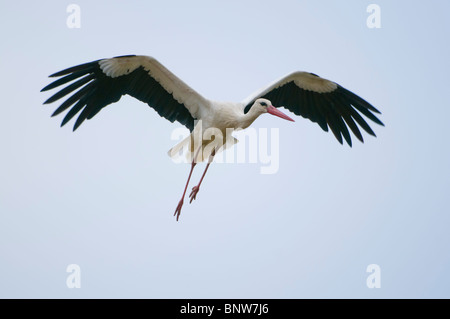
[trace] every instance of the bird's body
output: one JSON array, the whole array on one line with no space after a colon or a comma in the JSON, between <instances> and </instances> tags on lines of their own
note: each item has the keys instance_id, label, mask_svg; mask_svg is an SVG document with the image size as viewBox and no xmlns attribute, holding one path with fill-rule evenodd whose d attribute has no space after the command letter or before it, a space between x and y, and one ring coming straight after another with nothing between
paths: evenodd
<instances>
[{"instance_id":1,"label":"bird's body","mask_svg":"<svg viewBox=\"0 0 450 319\"><path fill-rule=\"evenodd\" d=\"M233 128L235 129L242 126L244 123L244 110L243 105L239 103L225 102L214 101L209 103L215 107L209 107L210 113L209 111L203 119L202 117L203 125L206 127L215 127L224 132L225 132L226 128Z\"/></svg>"},{"instance_id":2,"label":"bird's body","mask_svg":"<svg viewBox=\"0 0 450 319\"><path fill-rule=\"evenodd\" d=\"M211 155L211 151L214 149L216 154L222 150L233 145L238 142L231 134L236 130L244 129L250 126L262 112L255 108L251 109L248 113L244 113L245 104L241 103L228 102L208 101L210 105L206 110L202 117L195 126L189 137L173 147L169 152L170 157L176 157L182 148L188 150L188 159L192 159L197 150L195 145L201 146L200 155L196 157L196 162L201 162L207 159ZM216 147L207 147L213 143L217 144ZM260 99L269 105L271 101ZM213 139L205 138L205 135L214 137Z\"/></svg>"},{"instance_id":3,"label":"bird's body","mask_svg":"<svg viewBox=\"0 0 450 319\"><path fill-rule=\"evenodd\" d=\"M361 114L378 124L384 125L373 113L381 113L369 103L336 83L307 72L295 72L285 76L253 94L240 103L212 101L199 94L152 57L142 56L124 56L94 61L69 68L51 75L51 77L61 77L41 90L46 91L62 85L69 84L44 102L44 104L50 103L76 91L57 108L52 116L69 109L60 125L64 125L79 113L74 126L74 131L87 119L91 119L106 106L119 100L122 95L128 94L148 104L161 116L172 122L177 121L187 127L192 132L189 137L172 148L169 154L173 156L183 147L189 144L188 149L192 156L192 167L182 198L175 212L178 221L184 197L193 169L198 161L209 159L204 173L198 185L194 187L190 196L191 200L195 199L204 176L214 155L226 145L232 145L237 141L232 137L231 144L227 144L230 132L250 126L260 115L267 113L292 121L292 119L278 110L274 105L281 106L316 123L326 132L329 127L341 145L344 139L351 147L352 143L349 130L363 143L363 138L358 126L371 135L375 135ZM201 137L212 128L215 139L205 140ZM214 143L207 153L203 152ZM220 132L223 138L217 138ZM196 140L200 136L201 140Z\"/></svg>"}]
</instances>

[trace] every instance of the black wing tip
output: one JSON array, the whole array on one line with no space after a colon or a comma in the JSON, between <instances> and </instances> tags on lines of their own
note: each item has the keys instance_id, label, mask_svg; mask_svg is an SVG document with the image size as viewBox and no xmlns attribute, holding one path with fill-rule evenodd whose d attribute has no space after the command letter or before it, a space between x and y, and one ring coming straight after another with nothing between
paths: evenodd
<instances>
[{"instance_id":1,"label":"black wing tip","mask_svg":"<svg viewBox=\"0 0 450 319\"><path fill-rule=\"evenodd\" d=\"M373 116L373 118L371 117L368 118L373 121L375 123L381 126L385 126L383 122L380 122L382 121L377 118L378 117Z\"/></svg>"},{"instance_id":2,"label":"black wing tip","mask_svg":"<svg viewBox=\"0 0 450 319\"><path fill-rule=\"evenodd\" d=\"M67 120L67 114L66 116L62 121L60 125L60 127L62 127L66 125L69 120L68 118Z\"/></svg>"},{"instance_id":3,"label":"black wing tip","mask_svg":"<svg viewBox=\"0 0 450 319\"><path fill-rule=\"evenodd\" d=\"M42 92L48 91L53 88L54 88L53 83L55 82L53 82L47 85L43 88L39 91ZM46 104L45 102L44 104Z\"/></svg>"},{"instance_id":4,"label":"black wing tip","mask_svg":"<svg viewBox=\"0 0 450 319\"><path fill-rule=\"evenodd\" d=\"M359 135L361 136L355 135L359 141L363 144L364 144L364 139L362 135L363 134Z\"/></svg>"},{"instance_id":5,"label":"black wing tip","mask_svg":"<svg viewBox=\"0 0 450 319\"><path fill-rule=\"evenodd\" d=\"M345 140L350 147L352 147L352 143L351 136L344 136Z\"/></svg>"},{"instance_id":6,"label":"black wing tip","mask_svg":"<svg viewBox=\"0 0 450 319\"><path fill-rule=\"evenodd\" d=\"M365 143L364 139L361 135L361 137L355 135L359 141L363 144ZM368 132L366 132L370 135L376 138L377 138L377 136L373 131L372 133ZM351 141L347 141L348 146L351 148L352 148L352 141L350 140ZM338 141L340 142L339 139ZM341 144L343 144L342 142Z\"/></svg>"},{"instance_id":7,"label":"black wing tip","mask_svg":"<svg viewBox=\"0 0 450 319\"><path fill-rule=\"evenodd\" d=\"M49 77L58 77L66 75L77 71L84 70L89 71L93 71L98 64L99 61L102 61L100 60L96 60L91 62L85 63L71 67L65 69L49 75Z\"/></svg>"},{"instance_id":8,"label":"black wing tip","mask_svg":"<svg viewBox=\"0 0 450 319\"><path fill-rule=\"evenodd\" d=\"M68 121L62 121L60 125L61 128L66 125ZM72 129L72 132L74 132L78 129L79 125L77 126L74 125Z\"/></svg>"},{"instance_id":9,"label":"black wing tip","mask_svg":"<svg viewBox=\"0 0 450 319\"><path fill-rule=\"evenodd\" d=\"M80 126L84 121L85 119L86 118L80 119L80 116L75 123L73 127L72 132L75 132Z\"/></svg>"},{"instance_id":10,"label":"black wing tip","mask_svg":"<svg viewBox=\"0 0 450 319\"><path fill-rule=\"evenodd\" d=\"M60 126L61 128L65 126L70 120L71 119L64 118L61 123ZM72 132L73 132L77 129L79 125L75 127L75 124L73 128L72 127Z\"/></svg>"},{"instance_id":11,"label":"black wing tip","mask_svg":"<svg viewBox=\"0 0 450 319\"><path fill-rule=\"evenodd\" d=\"M344 135L344 138L350 148L352 148L353 145L351 137L346 138ZM337 141L342 145L345 143L343 143L342 134L339 138L336 132L335 136ZM353 135L363 144L364 144L364 140L363 136ZM376 138L377 136L373 131L369 132L366 131L368 134Z\"/></svg>"},{"instance_id":12,"label":"black wing tip","mask_svg":"<svg viewBox=\"0 0 450 319\"><path fill-rule=\"evenodd\" d=\"M61 128L67 124L72 118L72 116L68 116L66 115L62 121L60 125ZM74 125L72 129L72 132L75 132L79 126L80 126L83 121L79 121L79 119L78 118Z\"/></svg>"},{"instance_id":13,"label":"black wing tip","mask_svg":"<svg viewBox=\"0 0 450 319\"><path fill-rule=\"evenodd\" d=\"M383 114L380 111L371 104L365 100L358 96L361 99L366 103L368 103L365 106L367 109L373 112L379 114Z\"/></svg>"},{"instance_id":14,"label":"black wing tip","mask_svg":"<svg viewBox=\"0 0 450 319\"><path fill-rule=\"evenodd\" d=\"M81 64L71 67L65 69L49 75L49 77L53 78L54 77L58 77L81 70L86 70L95 68L98 64L99 60L100 61L104 59L99 59L97 60ZM112 58L119 58L136 57L136 55L121 55L123 56L118 56Z\"/></svg>"},{"instance_id":15,"label":"black wing tip","mask_svg":"<svg viewBox=\"0 0 450 319\"><path fill-rule=\"evenodd\" d=\"M373 107L372 111L376 113L381 115L382 114L379 110L374 107Z\"/></svg>"},{"instance_id":16,"label":"black wing tip","mask_svg":"<svg viewBox=\"0 0 450 319\"><path fill-rule=\"evenodd\" d=\"M380 111L371 104L370 103L366 101L370 106L370 107L369 109L374 112L378 114L382 114L381 111Z\"/></svg>"},{"instance_id":17,"label":"black wing tip","mask_svg":"<svg viewBox=\"0 0 450 319\"><path fill-rule=\"evenodd\" d=\"M69 73L73 73L70 71L68 70L70 70L74 68L75 67L70 67L72 68L65 69L52 74L47 77L51 77L49 78L59 77L65 75Z\"/></svg>"}]
</instances>

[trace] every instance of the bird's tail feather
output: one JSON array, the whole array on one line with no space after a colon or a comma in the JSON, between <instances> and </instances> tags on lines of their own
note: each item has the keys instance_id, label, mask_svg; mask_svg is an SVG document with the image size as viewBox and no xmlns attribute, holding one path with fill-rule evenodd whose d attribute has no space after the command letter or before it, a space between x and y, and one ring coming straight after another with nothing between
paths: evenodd
<instances>
[{"instance_id":1,"label":"bird's tail feather","mask_svg":"<svg viewBox=\"0 0 450 319\"><path fill-rule=\"evenodd\" d=\"M237 143L238 141L235 137L231 137L231 139L227 139L226 143L214 143L214 141L199 141L197 144L192 133L168 151L168 155L176 162L183 162L183 156L186 163L191 163L196 155L195 162L199 163L209 159L214 150L215 156L224 150L225 150Z\"/></svg>"}]
</instances>

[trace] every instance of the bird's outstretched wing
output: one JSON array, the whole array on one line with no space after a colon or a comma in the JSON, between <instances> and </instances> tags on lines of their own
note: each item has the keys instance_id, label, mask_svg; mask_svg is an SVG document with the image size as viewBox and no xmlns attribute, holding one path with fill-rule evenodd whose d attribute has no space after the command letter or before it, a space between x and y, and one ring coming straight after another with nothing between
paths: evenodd
<instances>
[{"instance_id":1,"label":"bird's outstretched wing","mask_svg":"<svg viewBox=\"0 0 450 319\"><path fill-rule=\"evenodd\" d=\"M376 135L361 115L363 115L374 122L380 125L384 125L373 113L380 113L375 107L357 95L344 88L338 84L320 77L312 73L304 72L294 72L252 95L243 101L245 114L248 111L256 99L261 98L269 99L276 107L283 107L293 112L318 124L324 131L328 131L328 126L339 142L343 143L343 137L350 146L352 145L351 138L348 127L358 139L363 143L363 138L358 126L362 127L369 134L374 136Z\"/></svg>"},{"instance_id":2,"label":"bird's outstretched wing","mask_svg":"<svg viewBox=\"0 0 450 319\"><path fill-rule=\"evenodd\" d=\"M159 115L172 122L178 121L192 131L194 124L194 120L200 116L202 106L208 107L207 100L183 82L154 58L146 56L134 56L130 55L99 60L72 67L50 75L50 77L62 77L45 87L40 91L46 91L74 81L46 100L44 104L52 103L71 93L76 91L59 106L51 116L57 115L70 108L62 121L61 126L65 124L81 111L74 125L73 130L77 129L85 119L91 119L103 108L110 104L118 101L123 94L128 94L146 103L157 111Z\"/></svg>"}]
</instances>

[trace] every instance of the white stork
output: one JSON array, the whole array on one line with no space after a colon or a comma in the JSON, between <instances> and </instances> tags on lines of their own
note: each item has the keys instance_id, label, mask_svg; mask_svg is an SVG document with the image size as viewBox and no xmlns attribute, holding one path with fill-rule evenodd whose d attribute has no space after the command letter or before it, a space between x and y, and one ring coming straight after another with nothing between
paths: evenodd
<instances>
[{"instance_id":1,"label":"white stork","mask_svg":"<svg viewBox=\"0 0 450 319\"><path fill-rule=\"evenodd\" d=\"M198 158L197 154L206 147L209 142L202 141L198 144L193 143L195 127L201 127L202 132L209 128L216 128L225 134L226 129L245 129L262 114L267 113L292 121L294 121L276 108L282 106L292 112L316 123L326 132L329 127L341 145L344 138L350 147L352 143L349 128L362 143L363 138L358 125L371 135L376 135L361 115L380 125L384 124L372 113L381 113L365 100L336 83L307 72L294 72L278 80L239 103L229 103L212 101L199 94L152 57L129 55L94 61L69 68L53 74L49 77L61 77L45 87L40 91L46 91L74 81L46 100L44 104L51 103L77 90L54 111L53 116L69 109L62 122L61 127L81 111L73 127L74 132L86 119L91 119L106 106L119 100L122 95L128 94L146 103L162 116L171 122L177 121L187 127L191 132L192 136L173 148L172 156L187 141L191 141L192 162L190 171L182 197L177 206L174 215L178 220L192 172L197 162L210 158L198 185L193 187L190 196L190 202L195 199L207 170L214 156L219 149L214 147L208 155ZM197 150L192 145L201 145Z\"/></svg>"}]
</instances>

